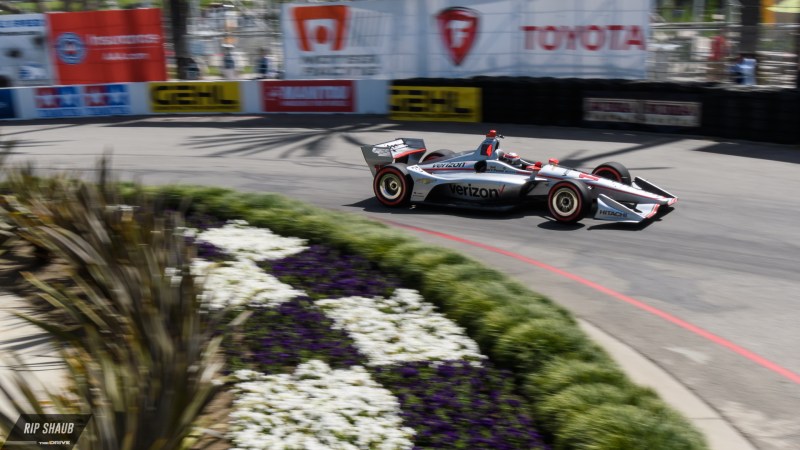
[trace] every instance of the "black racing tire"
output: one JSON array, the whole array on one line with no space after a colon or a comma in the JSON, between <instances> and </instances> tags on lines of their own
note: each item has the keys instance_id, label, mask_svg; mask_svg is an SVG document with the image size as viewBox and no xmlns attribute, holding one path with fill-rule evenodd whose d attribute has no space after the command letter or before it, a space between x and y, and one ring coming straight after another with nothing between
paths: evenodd
<instances>
[{"instance_id":1,"label":"black racing tire","mask_svg":"<svg viewBox=\"0 0 800 450\"><path fill-rule=\"evenodd\" d=\"M447 158L455 154L453 151L445 149L441 149L429 153L423 156L424 157L420 160L420 164L428 163L432 162L436 160Z\"/></svg>"},{"instance_id":2,"label":"black racing tire","mask_svg":"<svg viewBox=\"0 0 800 450\"><path fill-rule=\"evenodd\" d=\"M548 193L547 205L551 215L556 221L564 223L575 223L581 220L588 215L592 207L593 199L587 186L580 182L573 180L562 180L551 187Z\"/></svg>"},{"instance_id":3,"label":"black racing tire","mask_svg":"<svg viewBox=\"0 0 800 450\"><path fill-rule=\"evenodd\" d=\"M632 180L629 170L623 165L616 162L607 162L597 166L592 172L593 175L613 180L629 186L632 184Z\"/></svg>"},{"instance_id":4,"label":"black racing tire","mask_svg":"<svg viewBox=\"0 0 800 450\"><path fill-rule=\"evenodd\" d=\"M413 186L413 182L404 164L393 164L384 167L379 170L376 175L373 182L373 190L376 197L384 206L391 207L399 207L408 205L411 195Z\"/></svg>"}]
</instances>

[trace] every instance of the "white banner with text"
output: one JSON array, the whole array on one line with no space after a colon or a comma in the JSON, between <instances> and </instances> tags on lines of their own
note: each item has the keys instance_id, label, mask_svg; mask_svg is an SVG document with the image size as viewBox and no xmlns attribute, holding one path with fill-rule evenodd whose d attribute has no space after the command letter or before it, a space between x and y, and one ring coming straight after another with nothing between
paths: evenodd
<instances>
[{"instance_id":1,"label":"white banner with text","mask_svg":"<svg viewBox=\"0 0 800 450\"><path fill-rule=\"evenodd\" d=\"M650 3L643 0L467 0L458 1L448 0L368 0L359 2L312 4L284 4L282 18L286 77L290 79L397 79L421 77L460 78L478 76L507 76L644 79Z\"/></svg>"}]
</instances>

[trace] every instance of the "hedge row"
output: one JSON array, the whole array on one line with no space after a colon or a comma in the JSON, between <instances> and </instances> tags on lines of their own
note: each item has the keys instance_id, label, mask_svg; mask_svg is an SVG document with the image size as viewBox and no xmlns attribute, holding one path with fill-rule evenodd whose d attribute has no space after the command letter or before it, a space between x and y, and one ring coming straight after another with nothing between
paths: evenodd
<instances>
[{"instance_id":1,"label":"hedge row","mask_svg":"<svg viewBox=\"0 0 800 450\"><path fill-rule=\"evenodd\" d=\"M552 440L555 449L638 450L645 448L694 450L707 448L703 436L683 417L671 409L652 391L633 384L620 370L607 354L585 336L567 311L500 273L456 252L422 243L402 232L357 216L327 211L275 194L244 194L218 188L168 186L149 189L173 208L188 206L188 211L211 215L224 219L243 219L256 226L267 227L280 234L299 237L366 257L381 268L401 277L408 286L417 288L425 298L437 305L444 314L461 325L496 365L513 371L521 393L527 398L532 414Z\"/></svg>"},{"instance_id":2,"label":"hedge row","mask_svg":"<svg viewBox=\"0 0 800 450\"><path fill-rule=\"evenodd\" d=\"M733 86L725 84L697 82L675 83L653 81L559 78L493 77L476 77L468 79L419 78L393 81L394 85L476 87L482 88L483 120L487 122L565 126L637 129L641 130L790 144L800 144L800 128L796 125L800 112L800 91L786 88L768 87ZM599 92L613 98L636 98L701 102L701 127L671 127L609 122L588 122L583 120L583 99Z\"/></svg>"}]
</instances>

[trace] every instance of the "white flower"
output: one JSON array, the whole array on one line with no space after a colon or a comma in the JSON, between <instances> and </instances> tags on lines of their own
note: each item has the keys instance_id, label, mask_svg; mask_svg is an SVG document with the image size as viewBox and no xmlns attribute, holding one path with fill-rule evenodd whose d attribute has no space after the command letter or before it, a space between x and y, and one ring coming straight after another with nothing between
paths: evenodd
<instances>
[{"instance_id":1,"label":"white flower","mask_svg":"<svg viewBox=\"0 0 800 450\"><path fill-rule=\"evenodd\" d=\"M345 330L353 339L359 350L368 357L371 365L383 365L414 361L469 360L478 361L485 358L480 352L477 344L466 335L463 329L436 311L433 305L426 303L417 291L406 289L397 289L391 299L355 297L320 300L316 302L335 323L336 328Z\"/></svg>"},{"instance_id":2,"label":"white flower","mask_svg":"<svg viewBox=\"0 0 800 450\"><path fill-rule=\"evenodd\" d=\"M306 241L298 238L277 236L268 229L248 226L245 221L229 221L225 226L207 230L197 235L196 240L213 244L232 256L242 259L247 259L255 261L274 260L283 258L300 252L306 249Z\"/></svg>"},{"instance_id":3,"label":"white flower","mask_svg":"<svg viewBox=\"0 0 800 450\"><path fill-rule=\"evenodd\" d=\"M332 369L322 361L312 360L299 366L293 374L267 375L247 370L239 370L233 375L241 381L234 388L236 395L230 437L237 449L267 449L280 448L296 450L327 449L411 449L414 430L403 427L398 400L372 379L363 367L356 366L348 370Z\"/></svg>"},{"instance_id":4,"label":"white flower","mask_svg":"<svg viewBox=\"0 0 800 450\"><path fill-rule=\"evenodd\" d=\"M192 263L192 272L203 280L203 292L200 298L209 309L220 309L230 307L259 306L266 306L273 307L292 299L305 293L279 281L276 277L265 272L251 260L244 259L235 261L226 261L219 263L214 263L196 258Z\"/></svg>"}]
</instances>

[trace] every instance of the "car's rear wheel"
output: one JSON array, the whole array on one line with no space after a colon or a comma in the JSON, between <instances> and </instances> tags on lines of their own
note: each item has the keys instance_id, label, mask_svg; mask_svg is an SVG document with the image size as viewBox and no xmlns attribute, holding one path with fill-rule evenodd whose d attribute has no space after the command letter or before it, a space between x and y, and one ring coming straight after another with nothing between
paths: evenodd
<instances>
[{"instance_id":1,"label":"car's rear wheel","mask_svg":"<svg viewBox=\"0 0 800 450\"><path fill-rule=\"evenodd\" d=\"M553 218L562 223L575 223L586 217L591 209L592 203L591 195L588 188L582 183L572 180L563 180L552 186L548 194L548 208Z\"/></svg>"},{"instance_id":2,"label":"car's rear wheel","mask_svg":"<svg viewBox=\"0 0 800 450\"><path fill-rule=\"evenodd\" d=\"M374 179L373 188L376 198L384 205L390 207L397 207L407 205L411 196L412 184L412 180L404 166L396 165L389 165L379 170Z\"/></svg>"},{"instance_id":3,"label":"car's rear wheel","mask_svg":"<svg viewBox=\"0 0 800 450\"><path fill-rule=\"evenodd\" d=\"M632 179L628 169L622 164L615 162L606 162L596 167L592 172L593 175L613 180L626 185L631 185Z\"/></svg>"},{"instance_id":4,"label":"car's rear wheel","mask_svg":"<svg viewBox=\"0 0 800 450\"><path fill-rule=\"evenodd\" d=\"M447 158L455 154L453 151L445 149L440 149L427 154L421 159L420 164L428 163L432 162L436 160Z\"/></svg>"}]
</instances>

